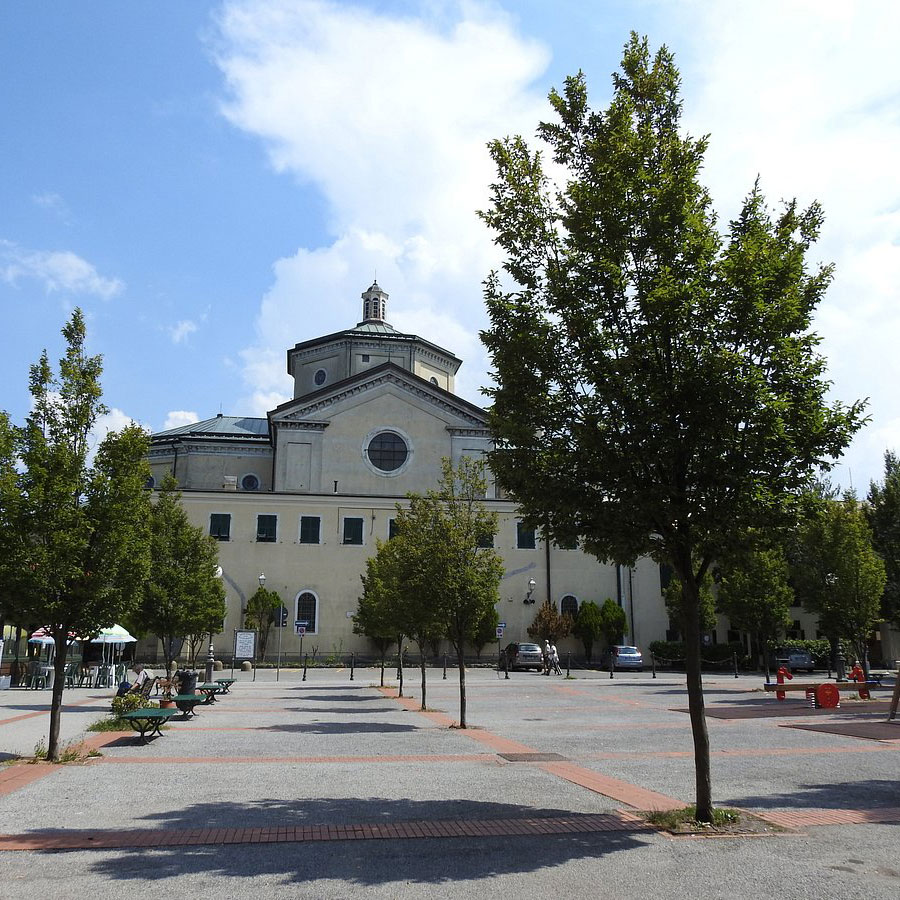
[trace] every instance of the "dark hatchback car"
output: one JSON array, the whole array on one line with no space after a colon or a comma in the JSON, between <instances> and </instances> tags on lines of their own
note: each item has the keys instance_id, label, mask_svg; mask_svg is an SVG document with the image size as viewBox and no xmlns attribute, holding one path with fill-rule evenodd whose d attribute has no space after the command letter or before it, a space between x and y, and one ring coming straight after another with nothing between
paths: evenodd
<instances>
[{"instance_id":1,"label":"dark hatchback car","mask_svg":"<svg viewBox=\"0 0 900 900\"><path fill-rule=\"evenodd\" d=\"M521 669L526 670L532 668L538 671L543 670L543 654L539 645L534 643L521 643L515 642L507 645L504 651L507 666L510 670Z\"/></svg>"}]
</instances>

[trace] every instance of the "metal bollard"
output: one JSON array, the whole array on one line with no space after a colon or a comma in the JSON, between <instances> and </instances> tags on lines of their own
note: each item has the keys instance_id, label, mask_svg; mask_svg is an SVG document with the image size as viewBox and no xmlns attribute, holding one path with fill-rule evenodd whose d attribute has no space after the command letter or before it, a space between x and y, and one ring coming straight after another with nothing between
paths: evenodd
<instances>
[{"instance_id":1,"label":"metal bollard","mask_svg":"<svg viewBox=\"0 0 900 900\"><path fill-rule=\"evenodd\" d=\"M350 670L350 681L354 681L355 654L352 651L351 653Z\"/></svg>"},{"instance_id":2,"label":"metal bollard","mask_svg":"<svg viewBox=\"0 0 900 900\"><path fill-rule=\"evenodd\" d=\"M609 662L609 678L612 679L614 678L614 654L610 651Z\"/></svg>"},{"instance_id":3,"label":"metal bollard","mask_svg":"<svg viewBox=\"0 0 900 900\"><path fill-rule=\"evenodd\" d=\"M567 655L567 678L571 678L571 651L569 651Z\"/></svg>"},{"instance_id":4,"label":"metal bollard","mask_svg":"<svg viewBox=\"0 0 900 900\"><path fill-rule=\"evenodd\" d=\"M443 680L447 680L447 655L445 652L443 659Z\"/></svg>"},{"instance_id":5,"label":"metal bollard","mask_svg":"<svg viewBox=\"0 0 900 900\"><path fill-rule=\"evenodd\" d=\"M304 653L304 662L302 680L304 683L307 679L308 655Z\"/></svg>"},{"instance_id":6,"label":"metal bollard","mask_svg":"<svg viewBox=\"0 0 900 900\"><path fill-rule=\"evenodd\" d=\"M738 672L738 667L737 656L736 652L733 652L733 658L734 678L736 679L739 677Z\"/></svg>"},{"instance_id":7,"label":"metal bollard","mask_svg":"<svg viewBox=\"0 0 900 900\"><path fill-rule=\"evenodd\" d=\"M657 674L656 676L656 671L655 654L651 653L651 660L652 678L656 680Z\"/></svg>"}]
</instances>

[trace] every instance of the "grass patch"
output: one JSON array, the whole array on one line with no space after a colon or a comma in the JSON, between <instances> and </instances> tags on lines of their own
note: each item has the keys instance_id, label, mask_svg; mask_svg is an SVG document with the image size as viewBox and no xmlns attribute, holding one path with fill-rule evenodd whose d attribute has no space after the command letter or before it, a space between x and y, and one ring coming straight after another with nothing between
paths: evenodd
<instances>
[{"instance_id":1,"label":"grass patch","mask_svg":"<svg viewBox=\"0 0 900 900\"><path fill-rule=\"evenodd\" d=\"M680 809L650 812L643 814L648 823L675 834L772 834L784 831L784 829L745 811L725 808L713 808L713 823L699 822L696 817L696 807L692 805Z\"/></svg>"}]
</instances>

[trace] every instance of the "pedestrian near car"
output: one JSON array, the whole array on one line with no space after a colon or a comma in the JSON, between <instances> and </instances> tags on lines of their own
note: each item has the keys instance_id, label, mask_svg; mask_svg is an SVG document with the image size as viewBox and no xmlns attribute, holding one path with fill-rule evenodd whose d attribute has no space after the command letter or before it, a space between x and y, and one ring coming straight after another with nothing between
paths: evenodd
<instances>
[{"instance_id":1,"label":"pedestrian near car","mask_svg":"<svg viewBox=\"0 0 900 900\"><path fill-rule=\"evenodd\" d=\"M561 668L559 662L559 658L556 645L551 643L550 652L550 659L554 674L561 675Z\"/></svg>"},{"instance_id":2,"label":"pedestrian near car","mask_svg":"<svg viewBox=\"0 0 900 900\"><path fill-rule=\"evenodd\" d=\"M545 642L543 650L543 655L544 667L543 674L549 676L552 668L552 651L549 639L545 639Z\"/></svg>"}]
</instances>

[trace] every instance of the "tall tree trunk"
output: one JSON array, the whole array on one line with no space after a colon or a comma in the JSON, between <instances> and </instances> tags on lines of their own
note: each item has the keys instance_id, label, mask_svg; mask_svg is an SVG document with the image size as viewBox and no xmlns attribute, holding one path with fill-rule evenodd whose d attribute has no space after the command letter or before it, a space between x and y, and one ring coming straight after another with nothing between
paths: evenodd
<instances>
[{"instance_id":1,"label":"tall tree trunk","mask_svg":"<svg viewBox=\"0 0 900 900\"><path fill-rule=\"evenodd\" d=\"M682 580L682 601L685 624L685 644L688 698L694 748L696 804L696 819L701 822L711 822L713 817L710 765L710 747L705 715L701 665L701 640L699 587L692 573L686 573Z\"/></svg>"},{"instance_id":2,"label":"tall tree trunk","mask_svg":"<svg viewBox=\"0 0 900 900\"><path fill-rule=\"evenodd\" d=\"M402 641L398 643L398 682L399 684L398 697L403 697L403 677L404 673L403 668L403 652Z\"/></svg>"},{"instance_id":3,"label":"tall tree trunk","mask_svg":"<svg viewBox=\"0 0 900 900\"><path fill-rule=\"evenodd\" d=\"M426 711L426 662L424 652L424 647L420 644L420 659L421 681L421 710Z\"/></svg>"},{"instance_id":4,"label":"tall tree trunk","mask_svg":"<svg viewBox=\"0 0 900 900\"><path fill-rule=\"evenodd\" d=\"M459 727L464 729L467 727L466 718L466 686L464 656L462 642L457 647L457 656L459 672L460 696L460 714Z\"/></svg>"},{"instance_id":5,"label":"tall tree trunk","mask_svg":"<svg viewBox=\"0 0 900 900\"><path fill-rule=\"evenodd\" d=\"M62 698L65 682L65 669L68 646L68 629L65 629L61 637L56 634L56 653L54 661L54 681L51 698L50 721L47 754L49 760L56 761L59 755L59 736L61 720Z\"/></svg>"}]
</instances>

